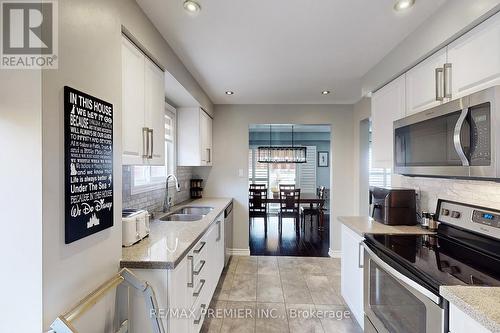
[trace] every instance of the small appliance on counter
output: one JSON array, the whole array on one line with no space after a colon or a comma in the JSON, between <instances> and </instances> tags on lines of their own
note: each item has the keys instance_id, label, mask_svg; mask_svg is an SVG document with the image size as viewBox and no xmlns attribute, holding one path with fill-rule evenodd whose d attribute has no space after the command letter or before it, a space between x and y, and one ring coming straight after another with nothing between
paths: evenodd
<instances>
[{"instance_id":1,"label":"small appliance on counter","mask_svg":"<svg viewBox=\"0 0 500 333\"><path fill-rule=\"evenodd\" d=\"M388 225L417 225L416 206L416 194L415 189L386 187L370 187L370 197L371 217L376 221Z\"/></svg>"},{"instance_id":2,"label":"small appliance on counter","mask_svg":"<svg viewBox=\"0 0 500 333\"><path fill-rule=\"evenodd\" d=\"M138 242L149 235L150 228L149 223L150 215L146 210L128 209L124 209L122 212L122 246L127 247L132 245Z\"/></svg>"}]
</instances>

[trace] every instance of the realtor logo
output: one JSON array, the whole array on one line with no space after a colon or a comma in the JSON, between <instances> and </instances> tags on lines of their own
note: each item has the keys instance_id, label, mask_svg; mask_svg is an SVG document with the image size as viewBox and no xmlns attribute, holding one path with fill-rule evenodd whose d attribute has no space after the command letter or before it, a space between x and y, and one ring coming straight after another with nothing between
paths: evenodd
<instances>
[{"instance_id":1,"label":"realtor logo","mask_svg":"<svg viewBox=\"0 0 500 333\"><path fill-rule=\"evenodd\" d=\"M17 1L1 1L2 37L1 68L28 69L38 69L57 68L58 31L57 26L57 2L52 0L47 0L35 2L17 0Z\"/></svg>"}]
</instances>

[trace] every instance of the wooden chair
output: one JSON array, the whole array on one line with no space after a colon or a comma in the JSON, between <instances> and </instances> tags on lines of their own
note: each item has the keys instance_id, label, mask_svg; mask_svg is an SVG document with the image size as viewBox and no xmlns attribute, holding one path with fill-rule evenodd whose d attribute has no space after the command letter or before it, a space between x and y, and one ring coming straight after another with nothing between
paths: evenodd
<instances>
[{"instance_id":1,"label":"wooden chair","mask_svg":"<svg viewBox=\"0 0 500 333\"><path fill-rule=\"evenodd\" d=\"M264 218L264 225L265 233L267 236L267 205L266 201L267 197L267 189L265 185L257 184L251 184L249 191L249 217L251 221L256 217L260 217Z\"/></svg>"},{"instance_id":2,"label":"wooden chair","mask_svg":"<svg viewBox=\"0 0 500 333\"><path fill-rule=\"evenodd\" d=\"M280 184L279 187L280 192L282 190L295 190L295 185L293 184Z\"/></svg>"},{"instance_id":3,"label":"wooden chair","mask_svg":"<svg viewBox=\"0 0 500 333\"><path fill-rule=\"evenodd\" d=\"M319 187L317 192L318 194L318 198L323 200L318 204L314 205L312 204L308 207L300 207L303 228L305 228L305 222L306 224L305 217L306 215L310 215L310 225L312 229L312 223L313 216L317 216L318 230L324 230L324 214L325 208L324 210L325 197L326 187L324 186Z\"/></svg>"},{"instance_id":4,"label":"wooden chair","mask_svg":"<svg viewBox=\"0 0 500 333\"><path fill-rule=\"evenodd\" d=\"M300 189L280 189L280 201L279 224L279 233L282 234L282 219L287 217L295 219L296 228L296 232L299 233L300 213Z\"/></svg>"}]
</instances>

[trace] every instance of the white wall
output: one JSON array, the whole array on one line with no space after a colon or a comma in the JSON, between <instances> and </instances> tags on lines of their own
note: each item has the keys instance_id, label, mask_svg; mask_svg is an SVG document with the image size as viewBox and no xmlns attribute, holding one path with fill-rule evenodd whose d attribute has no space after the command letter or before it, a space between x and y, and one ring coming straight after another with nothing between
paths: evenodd
<instances>
[{"instance_id":1,"label":"white wall","mask_svg":"<svg viewBox=\"0 0 500 333\"><path fill-rule=\"evenodd\" d=\"M59 2L59 70L45 70L42 75L43 99L43 303L43 325L46 330L56 316L67 310L80 299L118 271L121 254L122 165L121 160L121 39L122 25L137 39L160 64L177 77L193 95L204 101L207 109L212 107L207 96L133 0L66 0ZM63 88L65 84L114 104L114 227L69 244L64 244L64 196L63 111ZM100 316L92 315L81 319L82 331L108 332L113 323L114 303L112 298L106 300ZM18 218L20 210L15 213Z\"/></svg>"},{"instance_id":2,"label":"white wall","mask_svg":"<svg viewBox=\"0 0 500 333\"><path fill-rule=\"evenodd\" d=\"M250 124L288 123L303 124L331 124L331 152L330 157L332 165L330 179L332 214L330 220L330 246L333 250L340 251L340 225L335 217L343 215L353 215L355 211L354 205L353 138L353 117L352 106L348 105L216 105L213 131L214 153L213 157L214 165L211 169L207 168L208 178L204 192L204 196L222 196L233 197L235 201L234 217L235 223L233 234L234 243L232 247L240 249L248 249L249 245L248 218L248 156L249 134L248 128ZM243 177L239 176L239 169L243 170Z\"/></svg>"},{"instance_id":3,"label":"white wall","mask_svg":"<svg viewBox=\"0 0 500 333\"><path fill-rule=\"evenodd\" d=\"M449 0L443 6L402 42L390 52L375 66L367 73L362 77L362 92L364 96L368 92L376 90L388 82L397 77L411 67L465 32L500 10L500 0Z\"/></svg>"},{"instance_id":4,"label":"white wall","mask_svg":"<svg viewBox=\"0 0 500 333\"><path fill-rule=\"evenodd\" d=\"M2 240L0 244L0 258L2 266L0 281L2 288L0 300L0 332L40 332L42 328L42 206L42 166L41 157L42 153L41 132L41 70L0 70L0 210L2 214Z\"/></svg>"}]
</instances>

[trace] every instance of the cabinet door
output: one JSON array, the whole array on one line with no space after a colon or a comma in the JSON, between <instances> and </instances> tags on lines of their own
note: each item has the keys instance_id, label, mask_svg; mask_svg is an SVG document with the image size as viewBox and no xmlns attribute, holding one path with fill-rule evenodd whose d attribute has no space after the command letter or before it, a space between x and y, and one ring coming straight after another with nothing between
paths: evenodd
<instances>
[{"instance_id":1,"label":"cabinet door","mask_svg":"<svg viewBox=\"0 0 500 333\"><path fill-rule=\"evenodd\" d=\"M392 168L393 164L393 121L402 118L405 112L405 76L402 75L373 94L372 99L372 162L374 167L385 168Z\"/></svg>"},{"instance_id":2,"label":"cabinet door","mask_svg":"<svg viewBox=\"0 0 500 333\"><path fill-rule=\"evenodd\" d=\"M448 61L452 66L452 88L453 98L459 98L477 91L496 85L500 84L500 14L496 14L466 34L459 38L448 46Z\"/></svg>"},{"instance_id":3,"label":"cabinet door","mask_svg":"<svg viewBox=\"0 0 500 333\"><path fill-rule=\"evenodd\" d=\"M212 164L211 159L212 161L211 140L211 119L207 113L200 109L200 135L201 143L200 141L201 153L201 159L202 165L208 166Z\"/></svg>"},{"instance_id":4,"label":"cabinet door","mask_svg":"<svg viewBox=\"0 0 500 333\"><path fill-rule=\"evenodd\" d=\"M187 258L184 258L181 262L169 275L168 284L169 284L168 293L168 297L169 301L168 306L169 309L177 309L182 310L191 308L190 300L191 290L189 290L188 286L190 271L190 267ZM174 316L168 320L169 328L169 332L188 332L189 328L190 320L189 318L176 317Z\"/></svg>"},{"instance_id":5,"label":"cabinet door","mask_svg":"<svg viewBox=\"0 0 500 333\"><path fill-rule=\"evenodd\" d=\"M491 331L487 329L472 318L461 310L457 308L454 304L450 304L449 315L449 329L450 333L468 333L472 332L477 333L491 333Z\"/></svg>"},{"instance_id":6,"label":"cabinet door","mask_svg":"<svg viewBox=\"0 0 500 333\"><path fill-rule=\"evenodd\" d=\"M439 96L444 96L443 86L444 72L440 77L436 83L436 68L442 68L447 61L446 48L442 49L410 70L406 74L406 101L407 99L406 115L410 115L441 104L442 101L436 101L436 85L437 83L440 90Z\"/></svg>"},{"instance_id":7,"label":"cabinet door","mask_svg":"<svg viewBox=\"0 0 500 333\"><path fill-rule=\"evenodd\" d=\"M163 71L159 68L150 60L146 58L144 68L145 66L145 98L144 102L145 106L145 125L150 129L149 136L150 151L152 156L148 161L150 165L165 165L165 110L164 75Z\"/></svg>"},{"instance_id":8,"label":"cabinet door","mask_svg":"<svg viewBox=\"0 0 500 333\"><path fill-rule=\"evenodd\" d=\"M363 294L363 270L362 266L363 258L363 252L360 244L363 240L363 238L355 233L344 225L341 226L341 248L342 252L341 261L341 293L347 304L351 310L359 324L363 329L364 323Z\"/></svg>"},{"instance_id":9,"label":"cabinet door","mask_svg":"<svg viewBox=\"0 0 500 333\"><path fill-rule=\"evenodd\" d=\"M180 166L200 166L205 165L202 161L204 158L201 145L202 142L201 131L202 126L200 112L202 111L198 108L179 108L177 111L177 121L178 125L177 136L178 141L177 144L178 147L177 152L177 164Z\"/></svg>"},{"instance_id":10,"label":"cabinet door","mask_svg":"<svg viewBox=\"0 0 500 333\"><path fill-rule=\"evenodd\" d=\"M144 160L143 156L146 152L144 151L143 128L145 122L144 115L144 81L145 77L144 68L144 64L145 58L141 51L126 38L122 36L122 139L123 165L139 165L144 164Z\"/></svg>"}]
</instances>

